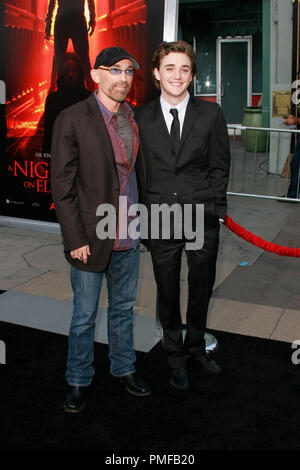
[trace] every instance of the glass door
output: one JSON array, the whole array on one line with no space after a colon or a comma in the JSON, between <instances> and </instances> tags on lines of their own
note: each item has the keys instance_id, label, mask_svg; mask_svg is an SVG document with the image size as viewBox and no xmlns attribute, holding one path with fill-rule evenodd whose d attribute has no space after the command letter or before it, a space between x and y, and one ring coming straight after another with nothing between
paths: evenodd
<instances>
[{"instance_id":1,"label":"glass door","mask_svg":"<svg viewBox=\"0 0 300 470\"><path fill-rule=\"evenodd\" d=\"M224 114L226 120L228 124L240 124L244 114L244 107L251 106L252 86L252 37L247 37L239 38L217 38L217 101L220 105Z\"/></svg>"}]
</instances>

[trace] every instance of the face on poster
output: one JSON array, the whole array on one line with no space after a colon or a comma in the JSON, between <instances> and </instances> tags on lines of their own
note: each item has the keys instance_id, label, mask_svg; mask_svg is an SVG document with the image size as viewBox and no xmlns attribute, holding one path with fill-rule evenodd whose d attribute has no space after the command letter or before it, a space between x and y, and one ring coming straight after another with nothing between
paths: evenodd
<instances>
[{"instance_id":1,"label":"face on poster","mask_svg":"<svg viewBox=\"0 0 300 470\"><path fill-rule=\"evenodd\" d=\"M154 50L163 37L164 0L67 0L40 0L36 2L25 0L3 1L4 15L1 42L1 52L3 60L3 80L5 84L6 100L5 105L1 105L0 125L1 129L1 191L0 206L1 214L5 215L49 221L56 221L55 208L52 202L50 182L51 166L51 141L53 124L58 114L67 107L88 97L95 89L95 83L91 80L90 71L97 55L102 49L112 46L122 46L141 64L141 70L136 72L128 100L134 107L152 98L155 94L151 73L151 59Z\"/></svg>"}]
</instances>

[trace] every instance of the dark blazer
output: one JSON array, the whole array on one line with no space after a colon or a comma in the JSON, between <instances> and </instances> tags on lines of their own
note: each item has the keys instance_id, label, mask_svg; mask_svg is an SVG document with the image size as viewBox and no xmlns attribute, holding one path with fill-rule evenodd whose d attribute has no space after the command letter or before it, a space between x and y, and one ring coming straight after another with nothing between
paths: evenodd
<instances>
[{"instance_id":1,"label":"dark blazer","mask_svg":"<svg viewBox=\"0 0 300 470\"><path fill-rule=\"evenodd\" d=\"M105 269L109 261L114 241L110 239L101 240L97 237L96 226L101 218L96 215L96 210L99 205L105 203L112 204L118 213L120 189L113 149L105 123L93 93L89 98L65 109L58 116L54 125L51 152L51 174L52 194L58 219L61 226L66 257L71 264L82 270L94 272L100 272ZM139 153L135 166L140 197L144 200L143 192L145 192L145 164L142 157ZM69 252L89 243L91 253L86 264L72 259Z\"/></svg>"},{"instance_id":2,"label":"dark blazer","mask_svg":"<svg viewBox=\"0 0 300 470\"><path fill-rule=\"evenodd\" d=\"M190 99L187 106L179 150L177 156L173 150L173 145L163 115L159 98L135 109L135 118L140 128L140 144L146 160L148 203L204 203L205 225L205 231L219 224L218 218L224 219L227 211L226 192L229 174L230 158L229 139L226 123L219 105L201 100Z\"/></svg>"}]
</instances>

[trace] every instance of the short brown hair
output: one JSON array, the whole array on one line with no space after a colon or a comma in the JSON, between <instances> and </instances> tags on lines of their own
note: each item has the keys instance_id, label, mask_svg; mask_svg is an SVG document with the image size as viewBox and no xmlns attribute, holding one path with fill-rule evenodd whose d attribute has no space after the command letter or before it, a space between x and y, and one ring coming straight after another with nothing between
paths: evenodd
<instances>
[{"instance_id":1,"label":"short brown hair","mask_svg":"<svg viewBox=\"0 0 300 470\"><path fill-rule=\"evenodd\" d=\"M155 85L157 89L160 89L160 83L154 75L154 70L155 68L159 69L161 61L167 55L172 52L184 53L188 56L191 62L192 72L193 78L196 73L196 55L191 45L186 42L181 40L174 42L163 42L159 44L156 50L153 55L152 62L152 73Z\"/></svg>"}]
</instances>

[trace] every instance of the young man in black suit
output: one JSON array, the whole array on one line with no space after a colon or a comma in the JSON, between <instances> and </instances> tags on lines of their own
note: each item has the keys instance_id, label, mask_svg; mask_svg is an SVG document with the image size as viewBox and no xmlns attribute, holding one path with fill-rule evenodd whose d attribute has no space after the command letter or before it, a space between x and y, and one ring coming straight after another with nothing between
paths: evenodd
<instances>
[{"instance_id":1,"label":"young man in black suit","mask_svg":"<svg viewBox=\"0 0 300 470\"><path fill-rule=\"evenodd\" d=\"M191 357L200 363L209 372L217 374L221 372L220 366L206 354L204 337L209 303L214 285L219 238L219 226L225 219L227 207L226 192L229 174L230 158L229 141L226 123L220 108L217 104L193 99L189 93L196 70L196 56L190 45L183 41L160 44L154 54L152 66L155 83L161 94L159 98L136 109L135 117L139 125L142 151L146 158L148 205L150 210L152 204L166 204L170 207L176 202L183 210L188 204L192 211L191 220L186 220L195 230L196 204L204 205L204 242L202 247L190 249L184 246L188 240L184 234L180 239L175 235L175 226L171 227L171 235L168 240L160 233L158 239L150 238L149 244L158 291L160 321L163 328L163 345L170 368L170 383L175 388L185 390L189 388L189 379L186 367L188 358ZM186 248L188 267L188 303L186 319L187 327L185 339L183 341L180 307L180 274L182 251ZM158 220L151 220L152 226Z\"/></svg>"}]
</instances>

